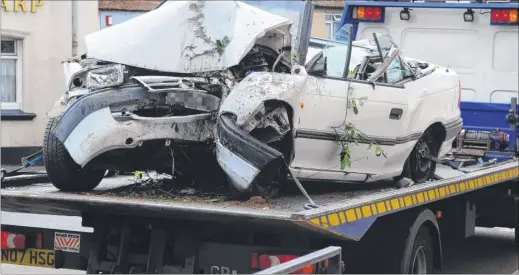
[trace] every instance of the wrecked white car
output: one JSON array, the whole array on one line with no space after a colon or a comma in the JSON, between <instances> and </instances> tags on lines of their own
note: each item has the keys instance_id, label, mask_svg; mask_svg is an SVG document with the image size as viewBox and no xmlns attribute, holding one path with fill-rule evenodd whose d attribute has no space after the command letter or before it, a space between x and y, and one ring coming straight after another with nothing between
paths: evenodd
<instances>
[{"instance_id":1,"label":"wrecked white car","mask_svg":"<svg viewBox=\"0 0 519 275\"><path fill-rule=\"evenodd\" d=\"M90 190L98 185L108 169L132 171L150 169L171 174L182 173L191 168L191 174L205 174L200 170L210 166L218 168L214 154L214 139L217 111L233 87L250 73L257 71L273 71L280 74L291 74L290 37L291 20L264 11L241 2L227 1L168 1L156 9L126 22L91 34L86 37L87 54L75 65L68 63L67 67L78 67L71 75L68 89L48 115L49 120L44 140L43 151L46 170L52 183L61 190L76 191Z\"/></svg>"},{"instance_id":2,"label":"wrecked white car","mask_svg":"<svg viewBox=\"0 0 519 275\"><path fill-rule=\"evenodd\" d=\"M236 191L248 194L257 192L271 194L277 193L284 180L290 177L305 180L362 183L394 178L396 183L404 177L421 184L433 177L437 158L442 158L452 148L452 143L463 126L459 107L460 93L460 83L456 73L447 68L402 56L399 48L389 37L376 34L369 40L351 42L351 26L345 25L345 41L339 42L316 40L309 45L308 55L305 67L297 68L292 75L270 72L253 72L235 86L221 106L218 114L217 161L227 174ZM349 165L342 165L347 154Z\"/></svg>"}]
</instances>

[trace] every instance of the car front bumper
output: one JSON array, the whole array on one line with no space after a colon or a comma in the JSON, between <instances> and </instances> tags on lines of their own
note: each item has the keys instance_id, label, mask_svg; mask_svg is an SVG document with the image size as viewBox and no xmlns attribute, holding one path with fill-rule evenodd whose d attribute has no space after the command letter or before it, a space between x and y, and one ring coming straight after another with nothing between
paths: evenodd
<instances>
[{"instance_id":1,"label":"car front bumper","mask_svg":"<svg viewBox=\"0 0 519 275\"><path fill-rule=\"evenodd\" d=\"M115 149L132 148L141 145L143 141L154 140L164 140L198 142L204 142L209 139L213 138L215 123L211 118L211 113L181 116L159 117L144 117L124 111L126 108L145 109L150 102L149 93L140 87L133 87L129 88L112 89L85 95L72 104L62 116L51 132L61 141L74 161L83 168L93 159L101 154Z\"/></svg>"},{"instance_id":2,"label":"car front bumper","mask_svg":"<svg viewBox=\"0 0 519 275\"><path fill-rule=\"evenodd\" d=\"M228 114L224 114L219 117L217 125L217 131L218 139L216 143L217 151L216 151L218 163L232 181L233 185L240 191L248 190L251 186L252 182L260 176L264 180L272 180L273 172L283 164L283 154L264 143L258 140L236 126L234 119Z\"/></svg>"}]
</instances>

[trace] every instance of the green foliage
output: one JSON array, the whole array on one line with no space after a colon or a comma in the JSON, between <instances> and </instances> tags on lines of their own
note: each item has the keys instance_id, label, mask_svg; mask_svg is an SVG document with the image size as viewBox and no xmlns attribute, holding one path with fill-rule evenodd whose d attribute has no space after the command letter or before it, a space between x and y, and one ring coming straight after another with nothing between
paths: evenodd
<instances>
[{"instance_id":1,"label":"green foliage","mask_svg":"<svg viewBox=\"0 0 519 275\"><path fill-rule=\"evenodd\" d=\"M216 40L216 50L220 56L223 55L224 52L226 47L230 44L231 41L229 37L227 36L223 36L225 37L221 40Z\"/></svg>"},{"instance_id":2,"label":"green foliage","mask_svg":"<svg viewBox=\"0 0 519 275\"><path fill-rule=\"evenodd\" d=\"M368 144L367 150L375 150L375 156L380 157L380 156L387 157L387 155L379 145L371 140L367 135L355 127L355 125L347 121L347 114L353 112L353 115L358 115L360 107L364 106L367 97L356 98L352 97L351 91L348 86L347 109L345 119L342 125L334 129L339 133L339 138L338 143L341 145L340 162L341 171L347 167L351 167L352 159L350 146L359 146L359 143Z\"/></svg>"}]
</instances>

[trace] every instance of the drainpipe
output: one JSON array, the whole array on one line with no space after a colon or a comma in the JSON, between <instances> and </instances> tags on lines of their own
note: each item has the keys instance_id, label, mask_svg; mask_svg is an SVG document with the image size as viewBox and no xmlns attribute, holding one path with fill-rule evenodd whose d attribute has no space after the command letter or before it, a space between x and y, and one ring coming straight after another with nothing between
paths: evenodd
<instances>
[{"instance_id":1,"label":"drainpipe","mask_svg":"<svg viewBox=\"0 0 519 275\"><path fill-rule=\"evenodd\" d=\"M72 7L72 56L74 57L78 55L78 41L77 37L78 27L78 2L77 0L73 0L71 1Z\"/></svg>"}]
</instances>

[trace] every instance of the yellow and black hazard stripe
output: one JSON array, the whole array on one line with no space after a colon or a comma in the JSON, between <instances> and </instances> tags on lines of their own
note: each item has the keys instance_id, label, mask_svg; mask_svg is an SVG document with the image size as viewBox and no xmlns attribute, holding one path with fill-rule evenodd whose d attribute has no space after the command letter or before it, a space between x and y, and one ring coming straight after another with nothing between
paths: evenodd
<instances>
[{"instance_id":1,"label":"yellow and black hazard stripe","mask_svg":"<svg viewBox=\"0 0 519 275\"><path fill-rule=\"evenodd\" d=\"M334 212L309 218L308 221L311 225L325 229L329 229L349 223L357 222L364 219L377 217L400 211L421 205L441 200L450 197L479 189L513 179L519 178L519 167L513 167L507 169L470 178L464 179L443 185L430 187L431 188L400 196L394 196L388 199L378 201L374 201L350 207L344 210Z\"/></svg>"}]
</instances>

